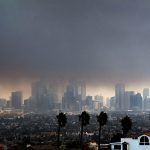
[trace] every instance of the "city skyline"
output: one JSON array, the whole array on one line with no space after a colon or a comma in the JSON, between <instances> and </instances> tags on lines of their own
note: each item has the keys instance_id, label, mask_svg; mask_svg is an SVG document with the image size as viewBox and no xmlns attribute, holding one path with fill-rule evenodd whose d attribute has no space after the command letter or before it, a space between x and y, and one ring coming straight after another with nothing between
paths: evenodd
<instances>
[{"instance_id":1,"label":"city skyline","mask_svg":"<svg viewBox=\"0 0 150 150\"><path fill-rule=\"evenodd\" d=\"M14 89L14 86L10 84L3 87L1 83L0 88L0 98L10 99L11 93L12 92L18 91L22 91L23 95L23 98L26 99L30 97L31 95L31 87L32 83L34 83L35 82L34 80L31 84L29 81L28 84L24 82L25 83L21 85L17 85ZM108 87L103 87L99 86L96 88L92 87L92 88L86 84L86 96L92 96L94 97L96 95L101 95L105 97L103 98L109 98L115 96L115 85L120 83L117 83ZM143 85L137 88L137 85L136 87L127 85L128 84L122 83L120 84L125 84L125 87L126 91L135 91L135 93L141 93L141 94L143 93L143 89L145 88L149 88L150 90L150 86L145 86ZM62 89L61 93L58 94L64 95L63 94L64 91L65 93L66 88L69 83L68 82L66 83L60 84L60 88ZM5 90L5 88L6 86L7 90ZM58 82L57 85L59 88ZM40 80L35 80L38 81ZM46 83L48 83L47 81Z\"/></svg>"},{"instance_id":2,"label":"city skyline","mask_svg":"<svg viewBox=\"0 0 150 150\"><path fill-rule=\"evenodd\" d=\"M21 91L11 91L11 97L7 100L1 97L0 98L0 108L4 109L17 110L17 109L26 111L27 112L33 112L31 111L38 113L56 112L61 110L65 112L78 113L83 110L87 110L92 113L95 113L105 109L108 111L136 111L149 111L150 109L150 97L149 92L150 88L144 87L146 88L143 88L142 92L127 89L124 83L119 83L115 85L114 86L114 93L116 94L109 96L111 97L104 97L104 94L95 93L95 95L88 94L86 88L87 90L86 84L84 81L80 81L76 80L72 81L68 81L68 85L62 87L65 89L60 89L60 85L57 85L53 83L48 83L48 81L44 80L39 80L34 82L30 85L31 89L31 95L24 99L23 96L23 92Z\"/></svg>"}]
</instances>

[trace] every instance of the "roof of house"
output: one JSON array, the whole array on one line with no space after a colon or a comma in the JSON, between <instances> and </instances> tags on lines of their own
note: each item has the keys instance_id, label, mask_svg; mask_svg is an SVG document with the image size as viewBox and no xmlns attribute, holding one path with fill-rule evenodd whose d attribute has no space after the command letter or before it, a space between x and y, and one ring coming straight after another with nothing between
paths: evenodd
<instances>
[{"instance_id":1,"label":"roof of house","mask_svg":"<svg viewBox=\"0 0 150 150\"><path fill-rule=\"evenodd\" d=\"M109 144L113 145L121 145L123 143L119 142L114 142Z\"/></svg>"},{"instance_id":2,"label":"roof of house","mask_svg":"<svg viewBox=\"0 0 150 150\"><path fill-rule=\"evenodd\" d=\"M146 132L148 133L144 133L144 135L150 136L150 132Z\"/></svg>"}]
</instances>

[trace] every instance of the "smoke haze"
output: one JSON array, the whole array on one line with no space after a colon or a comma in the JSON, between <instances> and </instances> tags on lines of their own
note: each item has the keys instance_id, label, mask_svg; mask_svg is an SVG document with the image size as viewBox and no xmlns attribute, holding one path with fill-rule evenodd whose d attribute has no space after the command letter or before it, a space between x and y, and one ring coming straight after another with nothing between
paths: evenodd
<instances>
[{"instance_id":1,"label":"smoke haze","mask_svg":"<svg viewBox=\"0 0 150 150\"><path fill-rule=\"evenodd\" d=\"M29 87L30 82L39 78L47 78L50 80L58 80L65 82L69 79L83 79L88 85L88 91L110 93L112 94L113 85L118 82L124 82L130 87L137 89L140 86L150 86L150 71L149 67L150 61L150 21L149 17L150 13L150 0L137 0L133 1L129 0L77 0L46 0L42 1L38 0L28 0L24 1L16 0L11 1L1 0L0 3L0 80L2 93L6 93L11 90L20 88L25 89Z\"/></svg>"}]
</instances>

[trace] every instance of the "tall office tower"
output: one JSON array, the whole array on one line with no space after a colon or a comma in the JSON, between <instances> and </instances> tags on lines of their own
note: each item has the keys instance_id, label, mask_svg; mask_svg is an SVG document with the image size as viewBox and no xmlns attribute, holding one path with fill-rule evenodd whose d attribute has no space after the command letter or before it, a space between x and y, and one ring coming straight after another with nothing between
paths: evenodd
<instances>
[{"instance_id":1,"label":"tall office tower","mask_svg":"<svg viewBox=\"0 0 150 150\"><path fill-rule=\"evenodd\" d=\"M124 110L126 111L130 110L131 106L130 104L131 98L131 96L134 96L134 91L127 91L125 92L124 103Z\"/></svg>"},{"instance_id":2,"label":"tall office tower","mask_svg":"<svg viewBox=\"0 0 150 150\"><path fill-rule=\"evenodd\" d=\"M82 100L85 100L86 98L86 87L85 82L81 81L73 81L69 83L73 86L74 90L74 96L80 96Z\"/></svg>"},{"instance_id":3,"label":"tall office tower","mask_svg":"<svg viewBox=\"0 0 150 150\"><path fill-rule=\"evenodd\" d=\"M115 97L111 97L110 100L110 110L113 110L114 112L116 105L116 98Z\"/></svg>"},{"instance_id":4,"label":"tall office tower","mask_svg":"<svg viewBox=\"0 0 150 150\"><path fill-rule=\"evenodd\" d=\"M140 93L137 93L137 94L131 97L131 109L134 110L138 111L142 110L142 97Z\"/></svg>"},{"instance_id":5,"label":"tall office tower","mask_svg":"<svg viewBox=\"0 0 150 150\"><path fill-rule=\"evenodd\" d=\"M32 111L32 107L31 103L32 101L31 97L29 98L24 100L24 111Z\"/></svg>"},{"instance_id":6,"label":"tall office tower","mask_svg":"<svg viewBox=\"0 0 150 150\"><path fill-rule=\"evenodd\" d=\"M58 102L59 98L58 97L58 89L57 85L53 84L49 84L48 89L49 94L53 100L54 102Z\"/></svg>"},{"instance_id":7,"label":"tall office tower","mask_svg":"<svg viewBox=\"0 0 150 150\"><path fill-rule=\"evenodd\" d=\"M144 100L144 104L143 109L146 111L150 111L150 98L148 97L147 96Z\"/></svg>"},{"instance_id":8,"label":"tall office tower","mask_svg":"<svg viewBox=\"0 0 150 150\"><path fill-rule=\"evenodd\" d=\"M86 98L86 87L84 83L85 82L71 81L67 87L63 97L62 100L62 107L65 111L69 111L76 112L81 110L82 108L82 104L83 100L87 99Z\"/></svg>"},{"instance_id":9,"label":"tall office tower","mask_svg":"<svg viewBox=\"0 0 150 150\"><path fill-rule=\"evenodd\" d=\"M142 105L143 101L142 97L140 93L138 93L134 96L136 97L137 105L139 110L142 110Z\"/></svg>"},{"instance_id":10,"label":"tall office tower","mask_svg":"<svg viewBox=\"0 0 150 150\"><path fill-rule=\"evenodd\" d=\"M80 82L81 92L81 96L82 100L85 100L86 98L86 86L85 82L81 81Z\"/></svg>"},{"instance_id":11,"label":"tall office tower","mask_svg":"<svg viewBox=\"0 0 150 150\"><path fill-rule=\"evenodd\" d=\"M13 108L17 109L21 109L22 105L22 92L20 91L15 91L17 92L12 92L11 95L11 104Z\"/></svg>"},{"instance_id":12,"label":"tall office tower","mask_svg":"<svg viewBox=\"0 0 150 150\"><path fill-rule=\"evenodd\" d=\"M7 100L2 98L0 98L0 107L2 107L2 108L7 106Z\"/></svg>"},{"instance_id":13,"label":"tall office tower","mask_svg":"<svg viewBox=\"0 0 150 150\"><path fill-rule=\"evenodd\" d=\"M149 88L144 88L143 91L143 99L147 98L149 95Z\"/></svg>"},{"instance_id":14,"label":"tall office tower","mask_svg":"<svg viewBox=\"0 0 150 150\"><path fill-rule=\"evenodd\" d=\"M86 106L88 110L93 110L93 100L92 96L86 96L86 105L84 106Z\"/></svg>"},{"instance_id":15,"label":"tall office tower","mask_svg":"<svg viewBox=\"0 0 150 150\"><path fill-rule=\"evenodd\" d=\"M32 83L32 104L34 111L41 112L46 112L50 110L48 109L52 109L53 105L53 104L50 97L47 86L43 81L39 81Z\"/></svg>"},{"instance_id":16,"label":"tall office tower","mask_svg":"<svg viewBox=\"0 0 150 150\"><path fill-rule=\"evenodd\" d=\"M115 86L115 90L116 104L116 110L120 111L124 110L124 101L125 89L125 85L123 84L118 84Z\"/></svg>"},{"instance_id":17,"label":"tall office tower","mask_svg":"<svg viewBox=\"0 0 150 150\"><path fill-rule=\"evenodd\" d=\"M99 109L103 107L104 105L104 97L100 95L96 95L95 97L94 95L94 101L98 102L99 108Z\"/></svg>"},{"instance_id":18,"label":"tall office tower","mask_svg":"<svg viewBox=\"0 0 150 150\"><path fill-rule=\"evenodd\" d=\"M108 96L106 99L106 107L110 108L110 98Z\"/></svg>"},{"instance_id":19,"label":"tall office tower","mask_svg":"<svg viewBox=\"0 0 150 150\"><path fill-rule=\"evenodd\" d=\"M6 106L6 107L11 108L12 107L11 100L8 100Z\"/></svg>"},{"instance_id":20,"label":"tall office tower","mask_svg":"<svg viewBox=\"0 0 150 150\"><path fill-rule=\"evenodd\" d=\"M65 111L74 112L76 109L77 102L76 101L74 91L75 93L74 88L72 85L68 85L66 89L66 93L65 91L63 98L62 99L62 109Z\"/></svg>"},{"instance_id":21,"label":"tall office tower","mask_svg":"<svg viewBox=\"0 0 150 150\"><path fill-rule=\"evenodd\" d=\"M59 81L52 81L54 82L51 81L48 86L48 89L51 100L53 103L53 108L58 110L59 109L60 110L61 109L61 105L62 95L64 94L62 84L61 85Z\"/></svg>"},{"instance_id":22,"label":"tall office tower","mask_svg":"<svg viewBox=\"0 0 150 150\"><path fill-rule=\"evenodd\" d=\"M66 89L66 92L64 92L64 96L62 98L62 109L65 111L69 111L70 109L71 102L73 101L74 97L73 87L69 85L68 85ZM69 101L69 99L70 99L70 100Z\"/></svg>"}]
</instances>

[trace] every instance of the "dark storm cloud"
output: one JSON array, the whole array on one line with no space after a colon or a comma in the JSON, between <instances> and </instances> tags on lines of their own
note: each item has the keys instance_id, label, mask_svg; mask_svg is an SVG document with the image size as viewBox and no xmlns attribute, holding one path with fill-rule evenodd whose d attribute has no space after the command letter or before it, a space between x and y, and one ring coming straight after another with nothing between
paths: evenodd
<instances>
[{"instance_id":1,"label":"dark storm cloud","mask_svg":"<svg viewBox=\"0 0 150 150\"><path fill-rule=\"evenodd\" d=\"M16 74L27 75L33 74L40 75L52 75L59 74L59 76L75 76L90 79L90 78L101 81L111 81L122 80L126 81L130 80L134 80L142 78L148 78L150 75L149 63L150 64L150 13L150 0L137 0L133 1L129 0L49 0L40 1L36 0L26 0L22 1L18 0L11 1L5 0L0 0L0 68L1 74L7 72Z\"/></svg>"}]
</instances>

